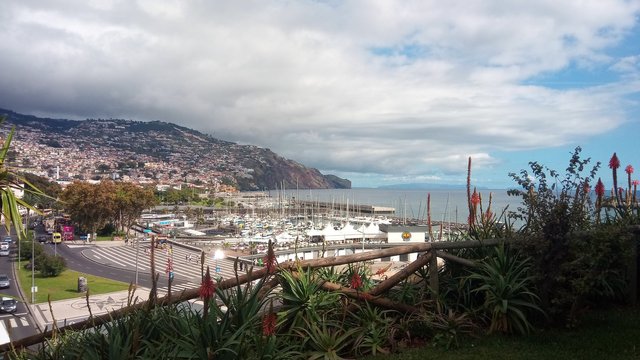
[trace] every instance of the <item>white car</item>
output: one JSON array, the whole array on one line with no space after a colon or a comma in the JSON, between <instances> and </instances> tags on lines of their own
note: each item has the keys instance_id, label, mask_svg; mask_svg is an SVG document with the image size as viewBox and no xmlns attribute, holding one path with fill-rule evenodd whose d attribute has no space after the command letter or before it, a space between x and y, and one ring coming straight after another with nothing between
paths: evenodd
<instances>
[{"instance_id":1,"label":"white car","mask_svg":"<svg viewBox=\"0 0 640 360\"><path fill-rule=\"evenodd\" d=\"M12 313L16 311L17 307L17 302L15 299L6 297L2 297L2 299L0 302L0 313Z\"/></svg>"},{"instance_id":2,"label":"white car","mask_svg":"<svg viewBox=\"0 0 640 360\"><path fill-rule=\"evenodd\" d=\"M0 276L0 288L6 288L10 287L10 280L7 275L3 274L1 275Z\"/></svg>"},{"instance_id":3,"label":"white car","mask_svg":"<svg viewBox=\"0 0 640 360\"><path fill-rule=\"evenodd\" d=\"M0 250L9 250L9 243L5 242L0 242Z\"/></svg>"},{"instance_id":4,"label":"white car","mask_svg":"<svg viewBox=\"0 0 640 360\"><path fill-rule=\"evenodd\" d=\"M0 256L8 256L10 255L10 251L7 249L3 249L1 250L0 251Z\"/></svg>"}]
</instances>

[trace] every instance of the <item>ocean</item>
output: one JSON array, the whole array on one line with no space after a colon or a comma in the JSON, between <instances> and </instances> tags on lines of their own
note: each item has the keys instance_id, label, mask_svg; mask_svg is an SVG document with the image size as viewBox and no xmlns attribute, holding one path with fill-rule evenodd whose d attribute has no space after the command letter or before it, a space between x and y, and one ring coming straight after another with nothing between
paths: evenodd
<instances>
[{"instance_id":1,"label":"ocean","mask_svg":"<svg viewBox=\"0 0 640 360\"><path fill-rule=\"evenodd\" d=\"M321 201L352 204L375 205L395 208L395 217L409 219L427 219L427 196L431 194L431 217L433 221L440 221L460 223L466 223L468 216L468 210L466 189L442 189L424 190L360 188L344 189L285 190L284 194L287 199L292 197L308 201ZM492 212L499 216L506 207L510 211L516 211L521 204L521 198L507 195L507 189L493 189L491 190L478 190L482 198L482 205L485 210L488 205L490 193L492 197ZM271 190L270 196L277 197L279 192Z\"/></svg>"}]
</instances>

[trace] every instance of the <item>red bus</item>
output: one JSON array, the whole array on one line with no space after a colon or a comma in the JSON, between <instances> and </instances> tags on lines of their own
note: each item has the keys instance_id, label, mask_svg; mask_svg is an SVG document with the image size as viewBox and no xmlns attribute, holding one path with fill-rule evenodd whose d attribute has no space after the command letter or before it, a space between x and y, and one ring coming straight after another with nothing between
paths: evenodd
<instances>
[{"instance_id":1,"label":"red bus","mask_svg":"<svg viewBox=\"0 0 640 360\"><path fill-rule=\"evenodd\" d=\"M70 225L64 225L60 228L62 228L61 235L62 233L62 239L66 241L70 241L74 240L74 227Z\"/></svg>"}]
</instances>

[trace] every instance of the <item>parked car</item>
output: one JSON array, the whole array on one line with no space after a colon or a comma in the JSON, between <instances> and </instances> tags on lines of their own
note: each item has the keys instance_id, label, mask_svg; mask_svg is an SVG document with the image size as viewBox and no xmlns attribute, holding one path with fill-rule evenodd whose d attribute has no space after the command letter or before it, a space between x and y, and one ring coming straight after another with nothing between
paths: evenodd
<instances>
[{"instance_id":1,"label":"parked car","mask_svg":"<svg viewBox=\"0 0 640 360\"><path fill-rule=\"evenodd\" d=\"M0 256L8 256L10 255L10 251L7 249L1 249L0 252Z\"/></svg>"},{"instance_id":2,"label":"parked car","mask_svg":"<svg viewBox=\"0 0 640 360\"><path fill-rule=\"evenodd\" d=\"M14 298L3 297L0 303L0 312L5 313L12 313L16 311L17 307L17 300L13 299Z\"/></svg>"},{"instance_id":3,"label":"parked car","mask_svg":"<svg viewBox=\"0 0 640 360\"><path fill-rule=\"evenodd\" d=\"M9 250L9 245L10 247L9 243L2 241L4 242L0 242L0 250Z\"/></svg>"},{"instance_id":4,"label":"parked car","mask_svg":"<svg viewBox=\"0 0 640 360\"><path fill-rule=\"evenodd\" d=\"M13 242L13 238L10 236L6 236L3 238L3 242L6 242L10 244Z\"/></svg>"},{"instance_id":5,"label":"parked car","mask_svg":"<svg viewBox=\"0 0 640 360\"><path fill-rule=\"evenodd\" d=\"M7 275L3 274L1 274L0 277L0 288L6 288L10 287L10 280Z\"/></svg>"}]
</instances>

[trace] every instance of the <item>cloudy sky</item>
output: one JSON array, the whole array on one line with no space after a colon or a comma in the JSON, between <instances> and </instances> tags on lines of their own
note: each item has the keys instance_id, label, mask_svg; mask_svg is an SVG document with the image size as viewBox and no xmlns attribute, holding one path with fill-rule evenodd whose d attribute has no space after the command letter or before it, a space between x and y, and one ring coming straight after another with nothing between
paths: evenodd
<instances>
[{"instance_id":1,"label":"cloudy sky","mask_svg":"<svg viewBox=\"0 0 640 360\"><path fill-rule=\"evenodd\" d=\"M615 150L623 163L640 168L640 149L635 142L640 133L640 25L640 0L432 1L359 1L317 0L195 1L5 0L0 3L0 107L28 114L76 119L117 118L173 122L240 143L258 145L322 171L352 179L354 188L412 182L464 183L467 157L473 157L475 184L496 188L514 185L506 174L525 168L531 159L564 170L572 150L580 144L584 155L606 163Z\"/></svg>"}]
</instances>

